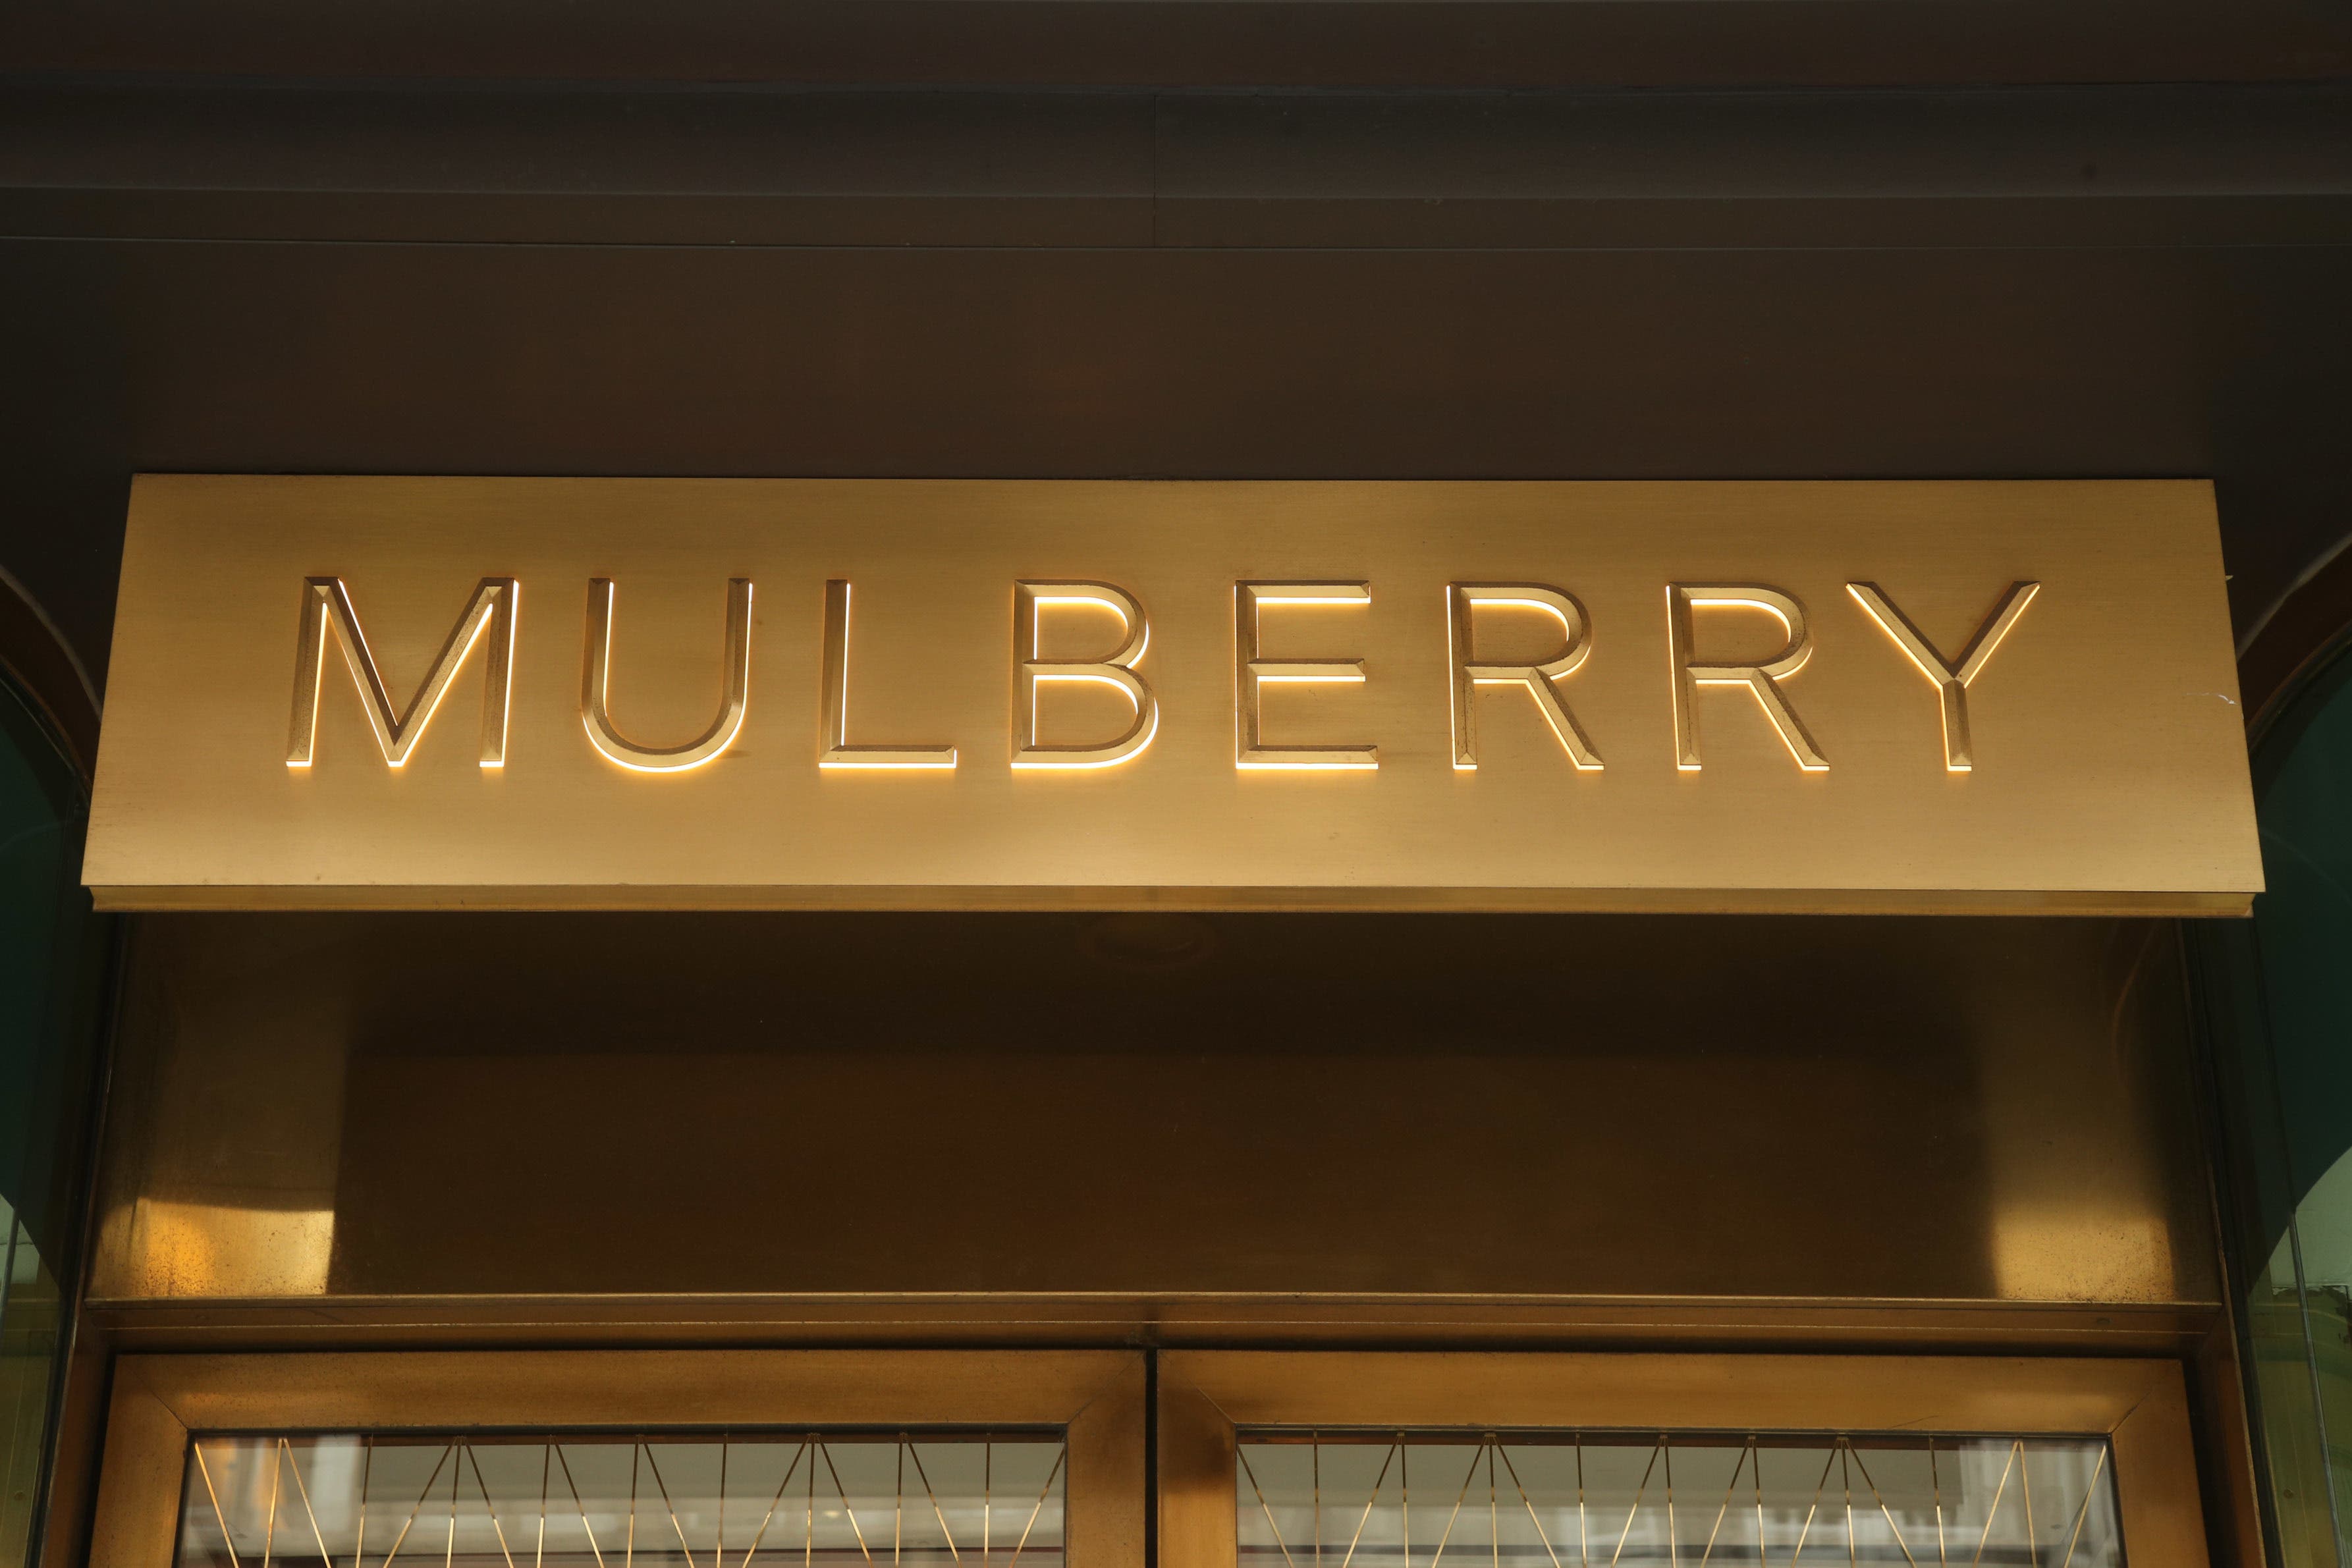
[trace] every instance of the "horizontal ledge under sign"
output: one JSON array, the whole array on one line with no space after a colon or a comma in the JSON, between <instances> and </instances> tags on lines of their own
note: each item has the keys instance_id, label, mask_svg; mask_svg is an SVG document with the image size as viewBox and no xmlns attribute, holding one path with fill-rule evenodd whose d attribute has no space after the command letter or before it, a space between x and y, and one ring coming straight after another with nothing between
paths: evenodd
<instances>
[{"instance_id":1,"label":"horizontal ledge under sign","mask_svg":"<svg viewBox=\"0 0 2352 1568\"><path fill-rule=\"evenodd\" d=\"M85 876L105 907L1081 907L2242 912L2262 884L2211 490L2203 482L1531 483L680 480L147 476L134 486Z\"/></svg>"}]
</instances>

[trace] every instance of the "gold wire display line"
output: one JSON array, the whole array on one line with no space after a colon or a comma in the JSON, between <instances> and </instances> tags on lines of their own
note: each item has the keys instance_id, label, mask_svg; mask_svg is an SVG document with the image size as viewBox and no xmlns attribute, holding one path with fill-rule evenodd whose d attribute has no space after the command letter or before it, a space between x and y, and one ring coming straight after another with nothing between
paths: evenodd
<instances>
[{"instance_id":1,"label":"gold wire display line","mask_svg":"<svg viewBox=\"0 0 2352 1568\"><path fill-rule=\"evenodd\" d=\"M232 1568L238 1568L239 1561L203 1451L201 1442L192 1442L191 1446L198 1470L213 1509Z\"/></svg>"},{"instance_id":2,"label":"gold wire display line","mask_svg":"<svg viewBox=\"0 0 2352 1568\"><path fill-rule=\"evenodd\" d=\"M747 1568L762 1542L781 1503L781 1499L797 1473L802 1460L808 1453L809 1444L804 1440L795 1452L780 1483L758 1531L741 1560L741 1568Z\"/></svg>"},{"instance_id":3,"label":"gold wire display line","mask_svg":"<svg viewBox=\"0 0 2352 1568\"><path fill-rule=\"evenodd\" d=\"M2026 1461L2023 1438L2020 1437L2015 1444L2024 1514L2029 1568L2041 1568L2034 1530L2030 1466Z\"/></svg>"},{"instance_id":4,"label":"gold wire display line","mask_svg":"<svg viewBox=\"0 0 2352 1568\"><path fill-rule=\"evenodd\" d=\"M1937 1552L1938 1568L1948 1568L1948 1556L1946 1533L1944 1511L1941 1499L1940 1466L1935 1440L1931 1437L1928 1443L1931 1485L1937 1521Z\"/></svg>"},{"instance_id":5,"label":"gold wire display line","mask_svg":"<svg viewBox=\"0 0 2352 1568\"><path fill-rule=\"evenodd\" d=\"M293 1474L299 1498L301 1501L323 1564L328 1568L333 1568L333 1558L327 1547L299 1464L294 1458L288 1440L282 1437L278 1440L280 1451Z\"/></svg>"},{"instance_id":6,"label":"gold wire display line","mask_svg":"<svg viewBox=\"0 0 2352 1568\"><path fill-rule=\"evenodd\" d=\"M2070 1568L2093 1500L2097 1494L2097 1483L2104 1471L2108 1448L2103 1444L2100 1448L2090 1477L2085 1486L2083 1500L2077 1511L2074 1526L2069 1537L2066 1553L2059 1568Z\"/></svg>"},{"instance_id":7,"label":"gold wire display line","mask_svg":"<svg viewBox=\"0 0 2352 1568\"><path fill-rule=\"evenodd\" d=\"M873 1559L855 1512L855 1508L841 1481L830 1452L830 1445L819 1444L818 1449L842 1502L855 1538L865 1562L870 1564Z\"/></svg>"},{"instance_id":8,"label":"gold wire display line","mask_svg":"<svg viewBox=\"0 0 2352 1568\"><path fill-rule=\"evenodd\" d=\"M568 1463L568 1458L563 1453L560 1445L551 1445L555 1448L557 1463L562 1469L582 1521L591 1551L598 1568L605 1568L604 1560L593 1534L593 1526Z\"/></svg>"},{"instance_id":9,"label":"gold wire display line","mask_svg":"<svg viewBox=\"0 0 2352 1568\"><path fill-rule=\"evenodd\" d=\"M1431 1561L1430 1568L1437 1568L1448 1543L1471 1485L1475 1479L1479 1458L1484 1451L1484 1443L1475 1450Z\"/></svg>"},{"instance_id":10,"label":"gold wire display line","mask_svg":"<svg viewBox=\"0 0 2352 1568\"><path fill-rule=\"evenodd\" d=\"M1723 1503L1719 1507L1702 1554L1700 1568L1706 1568L1723 1524L1729 1512L1741 1470L1753 1455L1753 1438L1748 1447L1743 1448L1727 1482ZM1762 1541L1759 1520L1759 1562L1761 1557Z\"/></svg>"},{"instance_id":11,"label":"gold wire display line","mask_svg":"<svg viewBox=\"0 0 2352 1568\"><path fill-rule=\"evenodd\" d=\"M1800 1530L1798 1539L1790 1553L1790 1562L1792 1566L1798 1562L1819 1511L1822 1493L1825 1488L1830 1469L1837 1463L1837 1450L1832 1448L1814 1490L1803 1526Z\"/></svg>"},{"instance_id":12,"label":"gold wire display line","mask_svg":"<svg viewBox=\"0 0 2352 1568\"><path fill-rule=\"evenodd\" d=\"M1066 1458L1066 1443L1057 1451L1053 1465L1035 1501L1013 1553L1004 1568L1016 1568L1038 1517Z\"/></svg>"},{"instance_id":13,"label":"gold wire display line","mask_svg":"<svg viewBox=\"0 0 2352 1568\"><path fill-rule=\"evenodd\" d=\"M1507 1452L1498 1442L1496 1448L1507 1473L1511 1476L1516 1489L1549 1560L1550 1568L1562 1568L1556 1552Z\"/></svg>"},{"instance_id":14,"label":"gold wire display line","mask_svg":"<svg viewBox=\"0 0 2352 1568\"><path fill-rule=\"evenodd\" d=\"M667 1490L666 1480L660 1471L650 1444L640 1443L635 1446L643 1450L646 1463L653 1477L686 1561L687 1568L695 1568L695 1560L681 1521ZM635 1499L633 1494L632 1513L634 1519Z\"/></svg>"},{"instance_id":15,"label":"gold wire display line","mask_svg":"<svg viewBox=\"0 0 2352 1568\"><path fill-rule=\"evenodd\" d=\"M1401 1441L1391 1447L1384 1457L1382 1465L1343 1558L1340 1568L1349 1568L1365 1527L1375 1508L1391 1466L1396 1463L1402 1446ZM1409 1538L1406 1548L1409 1561Z\"/></svg>"},{"instance_id":16,"label":"gold wire display line","mask_svg":"<svg viewBox=\"0 0 2352 1568\"><path fill-rule=\"evenodd\" d=\"M283 1455L284 1440L282 1437L270 1452L271 1479L269 1505L265 1528L265 1540L261 1568L269 1568L274 1552L274 1534L283 1476Z\"/></svg>"},{"instance_id":17,"label":"gold wire display line","mask_svg":"<svg viewBox=\"0 0 2352 1568\"><path fill-rule=\"evenodd\" d=\"M449 1450L444 1449L442 1455L427 1479L382 1563L388 1564L404 1542L423 1507L429 1499L442 1467L448 1462Z\"/></svg>"},{"instance_id":18,"label":"gold wire display line","mask_svg":"<svg viewBox=\"0 0 2352 1568\"><path fill-rule=\"evenodd\" d=\"M1619 1540L1611 1558L1611 1568L1615 1568L1629 1539L1633 1524L1637 1519L1643 1497L1646 1494L1651 1477L1656 1469L1659 1450L1654 1448L1624 1523L1621 1529Z\"/></svg>"},{"instance_id":19,"label":"gold wire display line","mask_svg":"<svg viewBox=\"0 0 2352 1568\"><path fill-rule=\"evenodd\" d=\"M1861 1473L1885 1521L1898 1548L1902 1552L1909 1568L1918 1568L1916 1559L1903 1537L1900 1527L1870 1474L1859 1450L1854 1448L1852 1452L1852 1463Z\"/></svg>"},{"instance_id":20,"label":"gold wire display line","mask_svg":"<svg viewBox=\"0 0 2352 1568\"><path fill-rule=\"evenodd\" d=\"M1287 1568L1297 1568L1290 1551L1283 1538L1279 1526L1273 1514L1245 1451L1236 1448L1236 1456L1247 1479Z\"/></svg>"},{"instance_id":21,"label":"gold wire display line","mask_svg":"<svg viewBox=\"0 0 2352 1568\"><path fill-rule=\"evenodd\" d=\"M2011 1469L2015 1466L2021 1443L2012 1445L1991 1500L1988 1507L1985 1526L1971 1562L1971 1568L1979 1568L1984 1552L1990 1541L1993 1528L1998 1517L1998 1511Z\"/></svg>"},{"instance_id":22,"label":"gold wire display line","mask_svg":"<svg viewBox=\"0 0 2352 1568\"><path fill-rule=\"evenodd\" d=\"M961 1565L961 1559L951 1531L922 1463L919 1447L909 1442L908 1446L909 1455L914 1460L917 1470L950 1551L952 1561Z\"/></svg>"},{"instance_id":23,"label":"gold wire display line","mask_svg":"<svg viewBox=\"0 0 2352 1568\"><path fill-rule=\"evenodd\" d=\"M514 1561L479 1465L478 1454L473 1444L462 1445L464 1460L472 1466L478 1487L483 1500L486 1514L490 1522L507 1568L515 1568Z\"/></svg>"}]
</instances>

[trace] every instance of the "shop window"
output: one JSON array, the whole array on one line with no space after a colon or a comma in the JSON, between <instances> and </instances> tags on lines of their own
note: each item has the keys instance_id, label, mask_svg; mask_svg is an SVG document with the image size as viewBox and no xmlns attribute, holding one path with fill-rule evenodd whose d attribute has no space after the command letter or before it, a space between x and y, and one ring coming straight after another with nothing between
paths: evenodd
<instances>
[{"instance_id":1,"label":"shop window","mask_svg":"<svg viewBox=\"0 0 2352 1568\"><path fill-rule=\"evenodd\" d=\"M90 1557L119 1568L247 1568L255 1564L473 1564L482 1568L1143 1568L1147 1490L1145 1360L1123 1352L630 1351L132 1356L118 1361Z\"/></svg>"},{"instance_id":2,"label":"shop window","mask_svg":"<svg viewBox=\"0 0 2352 1568\"><path fill-rule=\"evenodd\" d=\"M2221 1167L2242 1310L2240 1321L2274 1550L2285 1568L2337 1568L2352 1551L2352 659L2339 654L2265 726L2254 744L2254 775L2267 888L2249 922L2217 923L2194 932L2223 1134Z\"/></svg>"},{"instance_id":3,"label":"shop window","mask_svg":"<svg viewBox=\"0 0 2352 1568\"><path fill-rule=\"evenodd\" d=\"M1751 1355L1172 1353L1160 1361L1160 1451L1163 1568L2202 1568L2208 1560L2184 1384L2177 1364L2118 1360Z\"/></svg>"},{"instance_id":4,"label":"shop window","mask_svg":"<svg viewBox=\"0 0 2352 1568\"><path fill-rule=\"evenodd\" d=\"M81 1156L100 944L78 876L88 802L83 781L24 697L0 676L0 1568L15 1568L30 1559L41 1507L71 1294L67 1285L77 1274Z\"/></svg>"},{"instance_id":5,"label":"shop window","mask_svg":"<svg viewBox=\"0 0 2352 1568\"><path fill-rule=\"evenodd\" d=\"M184 1482L179 1554L181 1568L239 1568L240 1563L455 1563L588 1568L613 1558L648 1568L798 1563L903 1568L1063 1568L1066 1450L1060 1433L788 1433L752 1431L690 1434L319 1434L193 1437Z\"/></svg>"},{"instance_id":6,"label":"shop window","mask_svg":"<svg viewBox=\"0 0 2352 1568\"><path fill-rule=\"evenodd\" d=\"M1241 1434L1236 1451L1239 1563L1245 1568L1500 1568L1791 1563L1925 1565L2031 1563L2044 1568L2122 1568L2120 1529L2106 1441L2095 1437L1669 1432L1381 1435L1283 1432Z\"/></svg>"}]
</instances>

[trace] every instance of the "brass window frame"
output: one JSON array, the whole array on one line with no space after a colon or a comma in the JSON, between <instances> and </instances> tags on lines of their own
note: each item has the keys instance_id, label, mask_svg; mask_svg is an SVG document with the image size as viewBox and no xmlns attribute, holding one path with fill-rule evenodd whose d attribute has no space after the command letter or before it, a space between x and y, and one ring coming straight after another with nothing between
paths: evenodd
<instances>
[{"instance_id":1,"label":"brass window frame","mask_svg":"<svg viewBox=\"0 0 2352 1568\"><path fill-rule=\"evenodd\" d=\"M128 1355L117 1362L89 1561L114 1568L171 1568L175 1554L190 1437L215 1431L348 1431L539 1427L560 1431L600 1428L1055 1427L1066 1432L1066 1561L1068 1568L1143 1568L1147 1520L1147 1372L1141 1354L1118 1351L705 1351L410 1352Z\"/></svg>"},{"instance_id":2,"label":"brass window frame","mask_svg":"<svg viewBox=\"0 0 2352 1568\"><path fill-rule=\"evenodd\" d=\"M2105 1437L2110 1443L2125 1552L2132 1568L2207 1568L2208 1553L2185 1381L2177 1363L2150 1360L1940 1356L1517 1353L1172 1352L1160 1357L1157 1389L1160 1568L1236 1568L1236 1441L1240 1429L1276 1427L1395 1430L1546 1428L1790 1432L1935 1432Z\"/></svg>"}]
</instances>

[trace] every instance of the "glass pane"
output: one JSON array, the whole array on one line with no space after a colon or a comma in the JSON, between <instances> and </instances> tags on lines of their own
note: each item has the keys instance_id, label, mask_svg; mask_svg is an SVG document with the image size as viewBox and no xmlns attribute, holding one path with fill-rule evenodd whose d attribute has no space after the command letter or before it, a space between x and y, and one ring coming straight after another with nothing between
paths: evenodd
<instances>
[{"instance_id":1,"label":"glass pane","mask_svg":"<svg viewBox=\"0 0 2352 1568\"><path fill-rule=\"evenodd\" d=\"M2121 1535L2105 1439L2069 1437L1568 1433L1494 1436L1303 1434L1248 1433L1240 1443L1236 1497L1241 1568L2123 1568Z\"/></svg>"},{"instance_id":2,"label":"glass pane","mask_svg":"<svg viewBox=\"0 0 2352 1568\"><path fill-rule=\"evenodd\" d=\"M506 1568L736 1568L788 1563L844 1568L1062 1568L1065 1449L1059 1435L755 1434L640 1437L624 1435L203 1437L191 1443L177 1561L185 1568L273 1563L348 1565L408 1562Z\"/></svg>"}]
</instances>

